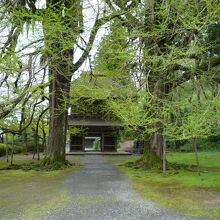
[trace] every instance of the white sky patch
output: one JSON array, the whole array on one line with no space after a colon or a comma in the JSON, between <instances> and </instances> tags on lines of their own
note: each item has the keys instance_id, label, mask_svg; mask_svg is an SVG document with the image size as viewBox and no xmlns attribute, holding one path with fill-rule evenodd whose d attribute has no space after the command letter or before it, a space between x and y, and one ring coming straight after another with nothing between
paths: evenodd
<instances>
[{"instance_id":1,"label":"white sky patch","mask_svg":"<svg viewBox=\"0 0 220 220\"><path fill-rule=\"evenodd\" d=\"M38 9L42 9L46 8L46 0L37 0L35 4L35 5Z\"/></svg>"}]
</instances>

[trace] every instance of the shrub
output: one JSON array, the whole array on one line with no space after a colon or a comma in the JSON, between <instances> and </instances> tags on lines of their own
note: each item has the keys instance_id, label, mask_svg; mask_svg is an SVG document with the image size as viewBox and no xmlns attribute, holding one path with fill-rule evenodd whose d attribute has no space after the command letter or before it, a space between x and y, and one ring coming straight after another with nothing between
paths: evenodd
<instances>
[{"instance_id":1,"label":"shrub","mask_svg":"<svg viewBox=\"0 0 220 220\"><path fill-rule=\"evenodd\" d=\"M0 156L5 156L6 154L6 144L0 143ZM17 154L15 153L20 153L24 152L24 148L22 146L14 145L14 153ZM12 147L10 144L8 145L9 155L11 153Z\"/></svg>"},{"instance_id":2,"label":"shrub","mask_svg":"<svg viewBox=\"0 0 220 220\"><path fill-rule=\"evenodd\" d=\"M220 141L219 137L211 137L207 139L199 139L198 142L198 150L201 151L220 151ZM180 141L177 150L175 147L174 142L168 142L167 146L169 150L174 151L189 152L193 152L194 150L191 140L186 140L184 141Z\"/></svg>"},{"instance_id":3,"label":"shrub","mask_svg":"<svg viewBox=\"0 0 220 220\"><path fill-rule=\"evenodd\" d=\"M39 164L41 169L48 170L57 170L62 169L73 165L67 160L64 157L60 156L62 157L56 157L54 158L50 157L46 157L41 160L40 164Z\"/></svg>"}]
</instances>

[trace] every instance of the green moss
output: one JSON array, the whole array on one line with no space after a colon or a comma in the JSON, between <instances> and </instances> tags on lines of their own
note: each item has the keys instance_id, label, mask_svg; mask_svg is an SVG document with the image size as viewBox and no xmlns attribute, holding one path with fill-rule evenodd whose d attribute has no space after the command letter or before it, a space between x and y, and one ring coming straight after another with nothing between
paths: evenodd
<instances>
[{"instance_id":1,"label":"green moss","mask_svg":"<svg viewBox=\"0 0 220 220\"><path fill-rule=\"evenodd\" d=\"M25 209L24 212L24 216L28 219L33 219L33 218L45 215L48 210L58 207L58 206L66 204L71 201L71 199L68 195L68 193L64 190L62 191L60 191L59 194L53 195L52 195L47 199L44 201L31 203L31 204L28 209Z\"/></svg>"},{"instance_id":2,"label":"green moss","mask_svg":"<svg viewBox=\"0 0 220 220\"><path fill-rule=\"evenodd\" d=\"M31 159L26 157L25 159L14 160L12 165L9 163L8 163L5 161L0 160L0 170L17 170L19 169L27 171L30 170L34 170L38 171L43 170L47 171L58 170L68 168L72 166L72 165L76 166L78 164L74 163L71 163L63 158L55 158L45 157L41 160L40 161Z\"/></svg>"},{"instance_id":3,"label":"green moss","mask_svg":"<svg viewBox=\"0 0 220 220\"><path fill-rule=\"evenodd\" d=\"M66 157L60 156L58 157L44 157L40 163L41 167L43 167L49 170L53 170L62 169L68 167L72 165L69 161L64 158Z\"/></svg>"},{"instance_id":4,"label":"green moss","mask_svg":"<svg viewBox=\"0 0 220 220\"><path fill-rule=\"evenodd\" d=\"M38 216L44 215L48 210L57 206L61 206L65 204L71 200L68 194L64 185L64 179L66 175L75 170L79 168L79 166L73 166L68 168L59 170L50 171L42 170L38 171L34 170L30 170L26 171L22 170L0 170L0 192L1 196L0 205L0 211L1 215L6 219L15 219L19 215L23 219L32 219ZM15 164L21 164L26 163L32 160L26 156L22 155L15 155ZM1 165L5 166L5 162L1 161Z\"/></svg>"},{"instance_id":5,"label":"green moss","mask_svg":"<svg viewBox=\"0 0 220 220\"><path fill-rule=\"evenodd\" d=\"M31 163L29 162L34 161L30 158L26 158L24 159L14 160L13 163L19 165L26 163ZM6 168L10 166L10 162L8 163L4 160L0 160L0 169L2 169Z\"/></svg>"},{"instance_id":6,"label":"green moss","mask_svg":"<svg viewBox=\"0 0 220 220\"><path fill-rule=\"evenodd\" d=\"M162 167L162 160L157 156L155 151L151 148L150 143L150 139L149 135L146 135L144 145L143 153L142 157L138 160L134 161L133 164L134 168L151 169L161 169ZM132 164L129 165L132 166Z\"/></svg>"},{"instance_id":7,"label":"green moss","mask_svg":"<svg viewBox=\"0 0 220 220\"><path fill-rule=\"evenodd\" d=\"M134 163L133 161L133 166L136 168L149 169L161 169L162 167L162 161L160 159L153 150L149 147L144 149L144 153L142 157L138 160L137 159ZM132 164L130 164L131 165L132 167Z\"/></svg>"}]
</instances>

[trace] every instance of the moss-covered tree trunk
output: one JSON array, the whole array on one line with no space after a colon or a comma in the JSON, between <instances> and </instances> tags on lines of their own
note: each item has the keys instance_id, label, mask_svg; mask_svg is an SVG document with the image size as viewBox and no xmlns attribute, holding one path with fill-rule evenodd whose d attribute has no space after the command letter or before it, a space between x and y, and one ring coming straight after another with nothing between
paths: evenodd
<instances>
[{"instance_id":1,"label":"moss-covered tree trunk","mask_svg":"<svg viewBox=\"0 0 220 220\"><path fill-rule=\"evenodd\" d=\"M152 148L151 143L151 139L150 135L146 134L144 138L144 148L143 155L141 159L137 161L138 165L139 166L143 168L149 169L158 168L160 169L162 166L162 160L156 153L155 149Z\"/></svg>"},{"instance_id":2,"label":"moss-covered tree trunk","mask_svg":"<svg viewBox=\"0 0 220 220\"><path fill-rule=\"evenodd\" d=\"M49 69L49 109L50 116L49 129L48 145L46 149L46 156L54 161L57 160L65 161L65 138L67 126L66 125L67 121L66 119L71 79L73 72L73 45L79 33L79 22L82 20L80 10L82 10L80 0L61 1L57 0L47 0L47 8L48 12L45 16L43 23L43 27L45 38L45 48L46 46L45 56Z\"/></svg>"},{"instance_id":3,"label":"moss-covered tree trunk","mask_svg":"<svg viewBox=\"0 0 220 220\"><path fill-rule=\"evenodd\" d=\"M63 149L65 145L65 138L66 130L65 132L66 127L65 122L66 124L66 113L67 109L66 102L68 98L68 92L70 92L66 89L70 87L70 79L68 79L63 75L59 74L61 73L53 72L56 70L52 70L52 74L54 78L51 80L50 91L50 116L49 133L49 137L48 146L46 152L47 156L49 157L53 157L57 158L61 157L65 157L65 153Z\"/></svg>"},{"instance_id":4,"label":"moss-covered tree trunk","mask_svg":"<svg viewBox=\"0 0 220 220\"><path fill-rule=\"evenodd\" d=\"M144 49L145 69L145 74L147 82L146 85L146 92L152 96L151 104L152 106L151 115L155 122L152 123L151 127L153 131L149 134L145 136L145 148L143 158L143 163L145 163L145 166L150 168L157 167L162 167L163 155L164 138L163 137L163 125L161 122L162 117L161 112L164 102L169 91L169 87L164 78L164 73L158 68L161 64L161 60L155 61L147 61L152 59L150 57L160 57L161 53L167 53L161 48L166 48L165 45L166 41L158 39L151 37L143 37L142 41ZM145 3L145 23L144 28L146 33L153 31L155 25L161 22L160 19L161 19L157 14L158 7L162 2L159 0L153 0Z\"/></svg>"},{"instance_id":5,"label":"moss-covered tree trunk","mask_svg":"<svg viewBox=\"0 0 220 220\"><path fill-rule=\"evenodd\" d=\"M163 148L164 138L162 134L163 130L163 125L161 123L157 122L156 121L153 125L153 129L155 129L155 132L152 133L150 139L150 146L153 151L154 151L158 158L162 159L163 155Z\"/></svg>"}]
</instances>

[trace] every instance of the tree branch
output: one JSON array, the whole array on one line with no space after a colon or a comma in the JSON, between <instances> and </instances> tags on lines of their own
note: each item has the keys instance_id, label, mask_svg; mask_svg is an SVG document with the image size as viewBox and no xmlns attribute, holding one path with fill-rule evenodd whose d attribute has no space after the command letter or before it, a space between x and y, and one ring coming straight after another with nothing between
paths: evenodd
<instances>
[{"instance_id":1,"label":"tree branch","mask_svg":"<svg viewBox=\"0 0 220 220\"><path fill-rule=\"evenodd\" d=\"M9 102L11 103L6 105L6 103L0 103L0 107L1 109L0 114L0 118L3 118L7 116L16 106L24 97L26 95L27 91L28 90L30 85L31 85L32 79L32 70L31 65L32 61L32 57L29 57L29 61L28 68L29 78L26 84L24 89L23 90L22 94L18 97L11 101Z\"/></svg>"},{"instance_id":2,"label":"tree branch","mask_svg":"<svg viewBox=\"0 0 220 220\"><path fill-rule=\"evenodd\" d=\"M73 66L72 76L75 73L84 62L87 58L92 48L92 46L94 42L96 35L98 31L101 26L115 18L120 16L124 14L126 12L119 11L111 15L101 18L96 18L96 20L91 31L88 43L82 55L79 59Z\"/></svg>"}]
</instances>

